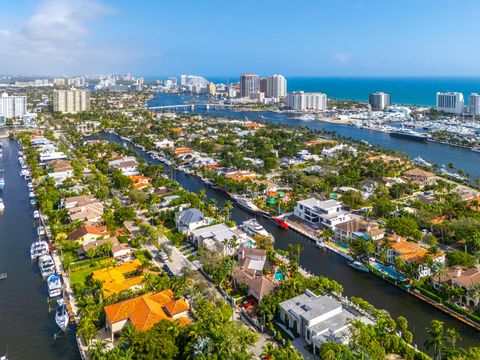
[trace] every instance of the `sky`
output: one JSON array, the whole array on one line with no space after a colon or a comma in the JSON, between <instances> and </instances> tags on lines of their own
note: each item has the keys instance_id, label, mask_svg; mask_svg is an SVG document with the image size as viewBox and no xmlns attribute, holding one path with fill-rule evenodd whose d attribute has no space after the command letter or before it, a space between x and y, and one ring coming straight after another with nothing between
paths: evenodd
<instances>
[{"instance_id":1,"label":"sky","mask_svg":"<svg viewBox=\"0 0 480 360\"><path fill-rule=\"evenodd\" d=\"M148 76L178 75L183 73L210 76L236 75L246 72L265 74L280 73L289 76L480 76L480 1L475 0L244 0L16 0L0 0L0 74L63 75L125 73Z\"/></svg>"}]
</instances>

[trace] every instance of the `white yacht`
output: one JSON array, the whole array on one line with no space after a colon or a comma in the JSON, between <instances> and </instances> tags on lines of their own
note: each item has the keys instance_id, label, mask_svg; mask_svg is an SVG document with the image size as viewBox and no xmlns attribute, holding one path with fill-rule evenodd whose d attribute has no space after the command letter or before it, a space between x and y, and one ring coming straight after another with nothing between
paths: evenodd
<instances>
[{"instance_id":1,"label":"white yacht","mask_svg":"<svg viewBox=\"0 0 480 360\"><path fill-rule=\"evenodd\" d=\"M38 236L42 236L45 235L45 228L43 226L39 226L37 229L37 232Z\"/></svg>"},{"instance_id":2,"label":"white yacht","mask_svg":"<svg viewBox=\"0 0 480 360\"><path fill-rule=\"evenodd\" d=\"M60 296L62 293L62 285L60 275L52 274L54 275L50 275L47 279L47 282L49 297L53 298L56 297Z\"/></svg>"},{"instance_id":3,"label":"white yacht","mask_svg":"<svg viewBox=\"0 0 480 360\"><path fill-rule=\"evenodd\" d=\"M414 158L413 161L414 164L420 166L424 166L429 167L433 165L422 158L423 157L418 156Z\"/></svg>"},{"instance_id":4,"label":"white yacht","mask_svg":"<svg viewBox=\"0 0 480 360\"><path fill-rule=\"evenodd\" d=\"M49 247L47 242L45 241L37 241L31 244L31 259L35 259L41 256L46 255L49 253Z\"/></svg>"},{"instance_id":5,"label":"white yacht","mask_svg":"<svg viewBox=\"0 0 480 360\"><path fill-rule=\"evenodd\" d=\"M265 230L263 226L260 223L259 225L258 221L254 218L247 220L242 223L241 228L248 234L253 236L258 235L273 238L273 236Z\"/></svg>"},{"instance_id":6,"label":"white yacht","mask_svg":"<svg viewBox=\"0 0 480 360\"><path fill-rule=\"evenodd\" d=\"M5 206L2 198L0 198L0 213L1 213L5 210Z\"/></svg>"},{"instance_id":7,"label":"white yacht","mask_svg":"<svg viewBox=\"0 0 480 360\"><path fill-rule=\"evenodd\" d=\"M43 278L46 278L51 275L55 274L55 268L54 263L52 258L48 253L47 255L43 255L39 257L39 267Z\"/></svg>"},{"instance_id":8,"label":"white yacht","mask_svg":"<svg viewBox=\"0 0 480 360\"><path fill-rule=\"evenodd\" d=\"M38 210L35 210L33 213L33 218L35 219L39 219L40 215Z\"/></svg>"},{"instance_id":9,"label":"white yacht","mask_svg":"<svg viewBox=\"0 0 480 360\"><path fill-rule=\"evenodd\" d=\"M58 327L64 332L65 332L69 322L69 316L65 302L63 299L60 299L57 301L58 305L55 312L55 321Z\"/></svg>"},{"instance_id":10,"label":"white yacht","mask_svg":"<svg viewBox=\"0 0 480 360\"><path fill-rule=\"evenodd\" d=\"M35 193L32 191L30 191L29 194L29 198L34 198L35 197Z\"/></svg>"}]
</instances>

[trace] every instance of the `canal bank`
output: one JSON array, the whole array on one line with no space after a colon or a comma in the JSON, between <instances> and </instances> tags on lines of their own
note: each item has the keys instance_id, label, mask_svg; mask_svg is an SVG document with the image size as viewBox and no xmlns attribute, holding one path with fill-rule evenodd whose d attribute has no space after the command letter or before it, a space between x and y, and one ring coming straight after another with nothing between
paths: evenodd
<instances>
[{"instance_id":1,"label":"canal bank","mask_svg":"<svg viewBox=\"0 0 480 360\"><path fill-rule=\"evenodd\" d=\"M408 155L413 158L419 156L431 163L439 166L450 163L454 164L455 169L462 169L465 174L470 174L472 181L480 177L480 154L464 148L435 142L420 142L397 138L393 138L387 133L356 127L351 125L325 122L314 120L299 120L297 116L289 113L269 111L240 111L225 109L219 109L211 108L207 110L203 108L196 108L192 111L186 111L190 114L209 115L246 119L262 122L266 122L297 127L306 127L310 129L320 131L325 130L347 138L351 138L355 140L363 140L373 145L378 145L386 149L400 151ZM153 106L172 105L184 103L190 99L189 97L183 97L178 94L159 94L158 97L149 100L147 106Z\"/></svg>"},{"instance_id":2,"label":"canal bank","mask_svg":"<svg viewBox=\"0 0 480 360\"><path fill-rule=\"evenodd\" d=\"M276 238L275 249L287 250L290 243L301 245L304 249L300 257L300 265L309 272L315 275L323 275L342 284L344 288L344 296L354 296L363 298L378 308L386 309L393 317L404 316L408 319L411 329L414 333L414 342L423 350L423 344L427 339L424 329L430 325L432 319L437 319L443 321L446 327L455 327L462 336L461 346L470 346L479 344L480 335L476 330L463 323L452 318L446 314L415 297L373 275L356 271L348 265L348 260L334 253L316 248L313 242L301 234L288 230L280 229L272 220L262 217L258 217L258 221ZM223 193L207 186L197 177L187 175L180 171L174 170L173 175L175 180L179 182L185 189L197 193L203 188L207 195L207 199L215 199L220 207L230 198ZM242 222L254 216L234 204L231 214L232 219L238 223ZM137 154L150 163L159 163L143 151L127 143L126 145L135 150ZM122 144L123 140L112 134L106 133L101 136L110 141Z\"/></svg>"},{"instance_id":3,"label":"canal bank","mask_svg":"<svg viewBox=\"0 0 480 360\"><path fill-rule=\"evenodd\" d=\"M0 217L0 272L8 272L8 278L0 281L0 354L3 354L7 346L10 360L32 359L46 360L51 359L79 359L78 351L75 342L74 330L70 330L66 337L54 339L54 335L58 330L54 320L54 312L48 313L47 296L47 287L41 276L37 263L30 260L30 245L37 237L32 217L33 209L29 203L28 191L25 181L20 178L20 167L18 161L18 145L14 140L2 139L3 151L3 156L0 160L0 169L4 169L5 187L1 195L5 204L5 211Z\"/></svg>"}]
</instances>

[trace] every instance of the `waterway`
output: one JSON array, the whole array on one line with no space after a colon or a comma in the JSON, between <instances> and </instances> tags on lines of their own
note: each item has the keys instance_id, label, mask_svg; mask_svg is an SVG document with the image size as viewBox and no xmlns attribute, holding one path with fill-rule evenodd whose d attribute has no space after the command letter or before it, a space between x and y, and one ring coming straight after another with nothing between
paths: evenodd
<instances>
[{"instance_id":1,"label":"waterway","mask_svg":"<svg viewBox=\"0 0 480 360\"><path fill-rule=\"evenodd\" d=\"M480 341L480 333L474 329L453 318L433 307L423 302L381 279L373 275L357 271L347 265L347 261L338 255L315 247L311 241L302 235L292 231L280 229L272 220L262 217L258 217L258 221L275 237L275 249L287 250L290 243L299 244L304 248L300 258L300 263L303 268L316 275L322 275L339 282L344 288L344 296L354 296L363 298L378 308L386 309L394 318L401 315L406 317L414 334L414 341L420 348L424 349L423 343L427 340L424 329L429 326L432 319L437 319L443 321L446 327L455 327L462 337L461 346L468 346L478 345ZM173 175L175 180L179 182L185 189L197 193L202 189L206 191L207 199L215 198L220 208L228 199L225 194L209 187L196 177L187 175L180 171L174 170ZM238 224L254 216L234 204L231 214L232 219ZM131 148L141 157L150 163L159 163L147 154L139 149L127 144ZM114 134L103 134L102 137L122 145L123 141Z\"/></svg>"},{"instance_id":2,"label":"waterway","mask_svg":"<svg viewBox=\"0 0 480 360\"><path fill-rule=\"evenodd\" d=\"M30 260L30 244L37 238L32 216L33 210L29 203L28 191L25 181L20 178L20 167L18 161L18 145L14 140L2 139L0 141L3 146L3 156L0 160L0 169L4 169L5 185L2 195L5 206L5 211L0 217L0 273L7 272L8 278L0 281L0 355L4 354L8 347L8 360L37 359L41 360L56 359L79 359L73 329L65 337L54 339L54 334L58 331L54 319L54 312L48 313L47 296L47 287L40 274L37 263Z\"/></svg>"},{"instance_id":3,"label":"waterway","mask_svg":"<svg viewBox=\"0 0 480 360\"><path fill-rule=\"evenodd\" d=\"M228 117L245 118L252 120L292 126L296 127L301 126L307 127L313 130L326 130L337 134L347 138L351 138L357 140L364 140L373 145L378 145L384 148L403 152L413 158L419 156L432 163L440 166L452 163L456 169L462 169L465 173L470 175L472 180L480 178L480 153L473 152L468 149L442 144L429 142L419 142L396 138L392 138L389 134L356 127L350 125L330 123L313 120L314 121L303 121L298 119L298 116L290 113L282 113L270 111L238 111L226 109L214 109L206 110L203 108L195 108L194 111L187 111L190 113ZM148 106L156 106L182 104L190 100L192 97L175 94L159 94L158 97L149 100ZM197 98L198 101L203 101L203 98Z\"/></svg>"}]
</instances>

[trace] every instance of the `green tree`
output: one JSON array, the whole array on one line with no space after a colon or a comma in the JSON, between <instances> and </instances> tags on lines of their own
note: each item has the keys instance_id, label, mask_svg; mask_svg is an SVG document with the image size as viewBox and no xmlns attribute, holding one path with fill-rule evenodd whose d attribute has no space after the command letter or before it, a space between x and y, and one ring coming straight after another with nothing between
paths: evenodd
<instances>
[{"instance_id":1,"label":"green tree","mask_svg":"<svg viewBox=\"0 0 480 360\"><path fill-rule=\"evenodd\" d=\"M442 351L444 350L445 346L445 333L444 326L443 322L436 320L432 320L430 328L426 328L426 332L429 337L424 344L428 351L433 351L435 360L440 360L442 355Z\"/></svg>"}]
</instances>

